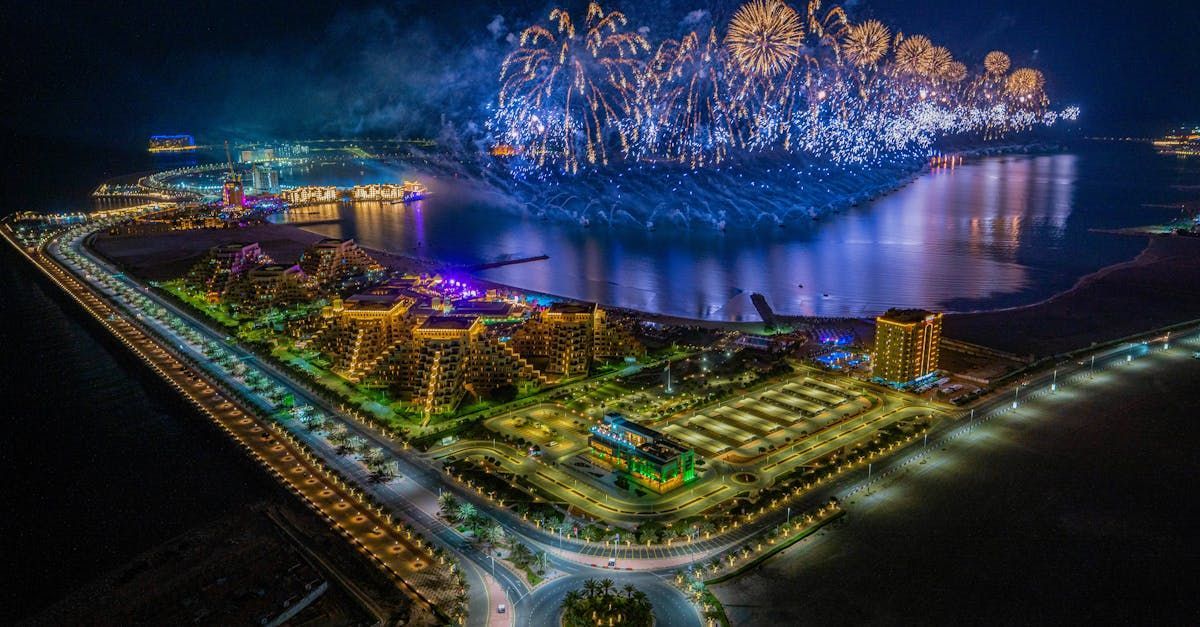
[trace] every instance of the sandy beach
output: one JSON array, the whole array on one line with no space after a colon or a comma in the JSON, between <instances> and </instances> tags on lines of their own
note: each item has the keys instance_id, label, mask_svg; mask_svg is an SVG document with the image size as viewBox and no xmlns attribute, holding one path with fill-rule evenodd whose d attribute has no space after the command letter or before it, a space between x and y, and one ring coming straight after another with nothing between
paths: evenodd
<instances>
[{"instance_id":1,"label":"sandy beach","mask_svg":"<svg viewBox=\"0 0 1200 627\"><path fill-rule=\"evenodd\" d=\"M1191 624L1196 617L1195 582L1190 579L1195 543L1192 518L1185 506L1198 465L1192 451L1200 431L1182 407L1194 402L1194 390L1200 383L1200 362L1190 357L1196 342L1097 374L1095 382L1065 385L1058 395L1044 397L990 421L933 453L927 462L879 483L870 496L856 495L846 502L847 516L741 577L714 587L733 625L857 625Z\"/></svg>"},{"instance_id":2,"label":"sandy beach","mask_svg":"<svg viewBox=\"0 0 1200 627\"><path fill-rule=\"evenodd\" d=\"M947 337L993 348L1020 356L1045 356L1200 317L1200 238L1147 236L1147 247L1135 259L1107 267L1082 278L1071 289L1036 304L1003 310L946 315L944 333ZM102 236L95 241L97 250L135 274L151 280L165 280L183 275L210 247L229 242L258 242L266 253L280 263L296 263L305 248L323 236L293 225L263 225L244 228L194 230L133 237ZM764 330L761 322L735 322L707 321L643 312L615 310L626 314L663 323L756 332ZM428 260L367 249L380 263L402 272L439 272L453 267ZM854 324L855 320L779 317L786 324ZM497 282L476 279L482 286L520 290Z\"/></svg>"},{"instance_id":3,"label":"sandy beach","mask_svg":"<svg viewBox=\"0 0 1200 627\"><path fill-rule=\"evenodd\" d=\"M983 345L1019 355L1046 356L1200 317L1200 238L1162 236L1149 238L1147 248L1133 260L1104 268L1080 279L1074 287L1045 301L1024 307L987 312L946 315L943 333L948 337Z\"/></svg>"}]
</instances>

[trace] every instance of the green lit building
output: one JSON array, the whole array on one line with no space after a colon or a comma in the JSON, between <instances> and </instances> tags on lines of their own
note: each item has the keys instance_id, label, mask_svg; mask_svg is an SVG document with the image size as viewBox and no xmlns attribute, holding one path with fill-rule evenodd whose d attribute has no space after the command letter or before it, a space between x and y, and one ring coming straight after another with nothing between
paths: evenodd
<instances>
[{"instance_id":1,"label":"green lit building","mask_svg":"<svg viewBox=\"0 0 1200 627\"><path fill-rule=\"evenodd\" d=\"M589 442L592 458L601 465L625 472L633 481L658 493L666 493L693 480L695 476L695 452L657 431L630 421L620 414L607 413L602 424L592 427Z\"/></svg>"}]
</instances>

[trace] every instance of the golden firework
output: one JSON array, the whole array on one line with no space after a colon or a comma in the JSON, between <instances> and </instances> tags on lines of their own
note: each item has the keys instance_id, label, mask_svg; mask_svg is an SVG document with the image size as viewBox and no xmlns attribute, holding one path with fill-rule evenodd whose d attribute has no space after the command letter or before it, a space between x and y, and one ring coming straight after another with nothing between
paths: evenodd
<instances>
[{"instance_id":1,"label":"golden firework","mask_svg":"<svg viewBox=\"0 0 1200 627\"><path fill-rule=\"evenodd\" d=\"M752 0L740 7L733 17L724 41L731 55L744 73L761 76L773 76L790 68L796 61L799 55L799 47L803 37L803 26L797 11L777 0Z\"/></svg>"},{"instance_id":2,"label":"golden firework","mask_svg":"<svg viewBox=\"0 0 1200 627\"><path fill-rule=\"evenodd\" d=\"M985 70L990 74L995 75L1001 75L1008 71L1011 64L1009 56L1003 52L999 51L992 51L985 56L984 63Z\"/></svg>"},{"instance_id":3,"label":"golden firework","mask_svg":"<svg viewBox=\"0 0 1200 627\"><path fill-rule=\"evenodd\" d=\"M842 43L842 49L848 61L859 67L875 66L887 53L889 48L891 35L889 29L883 23L876 20L869 20L860 24L849 26Z\"/></svg>"},{"instance_id":4,"label":"golden firework","mask_svg":"<svg viewBox=\"0 0 1200 627\"><path fill-rule=\"evenodd\" d=\"M954 62L952 54L946 47L936 46L931 51L926 75L933 78L937 78L944 77Z\"/></svg>"},{"instance_id":5,"label":"golden firework","mask_svg":"<svg viewBox=\"0 0 1200 627\"><path fill-rule=\"evenodd\" d=\"M945 80L952 83L957 83L962 81L967 77L968 71L966 65L960 62L955 61L950 63L942 75Z\"/></svg>"},{"instance_id":6,"label":"golden firework","mask_svg":"<svg viewBox=\"0 0 1200 627\"><path fill-rule=\"evenodd\" d=\"M927 37L920 35L916 35L901 39L896 48L895 63L898 70L903 74L928 75L933 61L934 47L932 43Z\"/></svg>"},{"instance_id":7,"label":"golden firework","mask_svg":"<svg viewBox=\"0 0 1200 627\"><path fill-rule=\"evenodd\" d=\"M1014 71L1008 78L1005 83L1005 88L1007 93L1013 96L1020 97L1032 97L1038 95L1044 87L1045 81L1044 76L1041 71L1029 68L1021 68Z\"/></svg>"}]
</instances>

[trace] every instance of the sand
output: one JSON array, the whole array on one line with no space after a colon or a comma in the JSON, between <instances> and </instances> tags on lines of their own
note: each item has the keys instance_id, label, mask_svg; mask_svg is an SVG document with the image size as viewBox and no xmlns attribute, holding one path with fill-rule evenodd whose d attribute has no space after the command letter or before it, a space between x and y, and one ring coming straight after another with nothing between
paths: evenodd
<instances>
[{"instance_id":1,"label":"sand","mask_svg":"<svg viewBox=\"0 0 1200 627\"><path fill-rule=\"evenodd\" d=\"M1194 417L1194 391L1200 384L1200 361L1189 356L1200 344L1195 342L1100 373L1092 383L1065 385L1058 395L1028 403L1020 410L988 421L896 479L885 479L869 498L857 494L846 502L847 516L743 576L714 588L733 625L859 625L1194 624L1197 614L1194 519L1187 504L1195 500L1191 479L1200 469L1194 451L1200 432Z\"/></svg>"},{"instance_id":2,"label":"sand","mask_svg":"<svg viewBox=\"0 0 1200 627\"><path fill-rule=\"evenodd\" d=\"M1116 339L1162 326L1200 318L1200 238L1163 236L1148 238L1148 247L1134 260L1108 267L1082 278L1073 288L1040 303L1023 307L989 312L946 315L943 332L945 336L1024 356L1046 356L1088 346L1092 343Z\"/></svg>"}]
</instances>

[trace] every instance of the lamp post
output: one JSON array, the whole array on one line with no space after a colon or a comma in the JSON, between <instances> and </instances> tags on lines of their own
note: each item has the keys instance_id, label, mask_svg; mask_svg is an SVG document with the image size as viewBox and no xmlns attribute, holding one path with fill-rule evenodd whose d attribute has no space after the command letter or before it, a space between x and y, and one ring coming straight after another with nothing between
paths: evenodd
<instances>
[{"instance_id":1,"label":"lamp post","mask_svg":"<svg viewBox=\"0 0 1200 627\"><path fill-rule=\"evenodd\" d=\"M1091 357L1089 373L1089 378L1094 378L1094 369L1095 355L1092 355Z\"/></svg>"},{"instance_id":2,"label":"lamp post","mask_svg":"<svg viewBox=\"0 0 1200 627\"><path fill-rule=\"evenodd\" d=\"M1057 388L1056 380L1057 370L1055 369L1053 373L1051 389L1052 392L1056 392Z\"/></svg>"}]
</instances>

